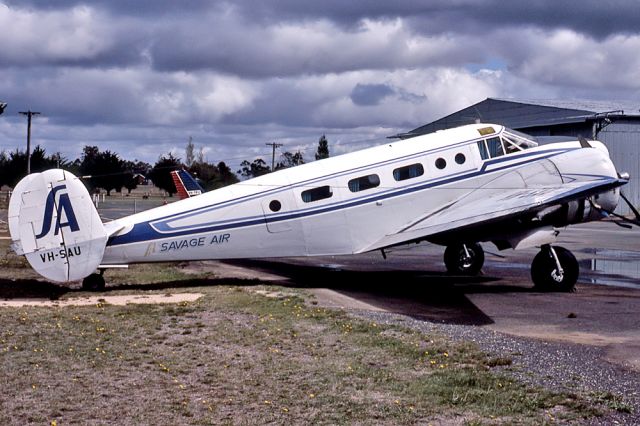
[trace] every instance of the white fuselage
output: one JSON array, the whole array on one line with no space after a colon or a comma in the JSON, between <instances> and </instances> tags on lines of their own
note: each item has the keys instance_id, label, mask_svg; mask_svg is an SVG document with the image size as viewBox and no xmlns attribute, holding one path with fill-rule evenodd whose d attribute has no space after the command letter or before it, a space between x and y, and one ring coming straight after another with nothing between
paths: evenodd
<instances>
[{"instance_id":1,"label":"white fuselage","mask_svg":"<svg viewBox=\"0 0 640 426\"><path fill-rule=\"evenodd\" d=\"M593 141L595 149L583 151L578 142L545 145L483 159L477 142L500 135L504 130L500 125L471 125L396 142L279 171L118 220L106 225L111 229L121 228L107 243L102 265L162 261L347 254L364 252L418 239L432 232L436 225L429 215L466 197L486 198L505 189L499 177L518 169L521 179L510 179L507 185L536 188L580 179L588 175L617 176L603 145ZM492 128L494 133L481 135L479 128Z\"/></svg>"}]
</instances>

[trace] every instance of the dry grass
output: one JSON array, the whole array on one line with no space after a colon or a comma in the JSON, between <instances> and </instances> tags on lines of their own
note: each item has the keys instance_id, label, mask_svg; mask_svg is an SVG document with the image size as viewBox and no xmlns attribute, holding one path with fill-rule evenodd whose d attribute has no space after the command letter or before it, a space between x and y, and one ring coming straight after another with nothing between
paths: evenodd
<instances>
[{"instance_id":1,"label":"dry grass","mask_svg":"<svg viewBox=\"0 0 640 426\"><path fill-rule=\"evenodd\" d=\"M195 302L172 305L143 305L113 306L101 303L88 307L0 308L0 422L4 424L169 424L408 424L433 422L451 424L541 424L555 421L579 421L611 406L606 398L559 394L518 384L495 370L510 364L508 358L489 358L470 343L454 343L438 335L425 335L412 330L353 319L345 313L314 306L302 290L261 285L253 281L230 281L182 273L180 264L139 266L128 271L108 272L111 295L134 292L167 294L183 291L203 293L204 297ZM6 244L0 246L0 298L36 297L65 298L86 294L75 288L70 289L39 281L21 259L6 254Z\"/></svg>"}]
</instances>

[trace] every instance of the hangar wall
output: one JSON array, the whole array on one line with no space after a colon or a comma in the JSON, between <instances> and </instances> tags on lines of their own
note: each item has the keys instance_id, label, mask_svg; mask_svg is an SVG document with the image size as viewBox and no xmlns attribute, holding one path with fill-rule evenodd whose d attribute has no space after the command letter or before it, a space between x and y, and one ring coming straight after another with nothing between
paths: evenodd
<instances>
[{"instance_id":1,"label":"hangar wall","mask_svg":"<svg viewBox=\"0 0 640 426\"><path fill-rule=\"evenodd\" d=\"M620 172L627 172L631 177L630 183L623 187L623 191L636 208L640 207L640 112L639 105L615 102L542 100L538 101L526 100L486 98L487 99L396 137L406 138L479 121L489 122L499 124L539 137L560 136L592 138L594 127L603 127L597 132L596 139L601 141L608 147L612 160ZM616 211L621 214L630 214L631 210L623 202Z\"/></svg>"}]
</instances>

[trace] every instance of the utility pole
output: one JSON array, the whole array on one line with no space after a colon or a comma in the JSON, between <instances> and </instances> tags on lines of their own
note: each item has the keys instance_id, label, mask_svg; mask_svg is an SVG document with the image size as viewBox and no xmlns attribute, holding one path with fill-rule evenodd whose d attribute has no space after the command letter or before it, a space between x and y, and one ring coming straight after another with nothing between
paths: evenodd
<instances>
[{"instance_id":1,"label":"utility pole","mask_svg":"<svg viewBox=\"0 0 640 426\"><path fill-rule=\"evenodd\" d=\"M40 115L40 112L34 112L30 110L29 110L25 112L19 112L20 114L25 115L28 117L28 121L27 144L27 175L30 174L31 170L31 164L30 166L31 158L30 144L31 134L31 124L32 116L36 115Z\"/></svg>"},{"instance_id":2,"label":"utility pole","mask_svg":"<svg viewBox=\"0 0 640 426\"><path fill-rule=\"evenodd\" d=\"M267 146L272 146L272 164L271 171L273 172L275 168L275 151L277 147L280 147L284 145L282 144L280 144L273 142L271 143L266 143Z\"/></svg>"}]
</instances>

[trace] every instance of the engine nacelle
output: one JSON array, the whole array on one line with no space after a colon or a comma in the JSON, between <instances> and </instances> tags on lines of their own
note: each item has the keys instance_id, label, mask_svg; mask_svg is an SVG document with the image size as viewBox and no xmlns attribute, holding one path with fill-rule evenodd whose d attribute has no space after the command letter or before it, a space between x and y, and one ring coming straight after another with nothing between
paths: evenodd
<instances>
[{"instance_id":1,"label":"engine nacelle","mask_svg":"<svg viewBox=\"0 0 640 426\"><path fill-rule=\"evenodd\" d=\"M554 226L565 226L571 224L600 220L610 212L614 211L618 204L620 195L619 187L587 198L576 200L563 205L563 208L553 214L554 218Z\"/></svg>"}]
</instances>

